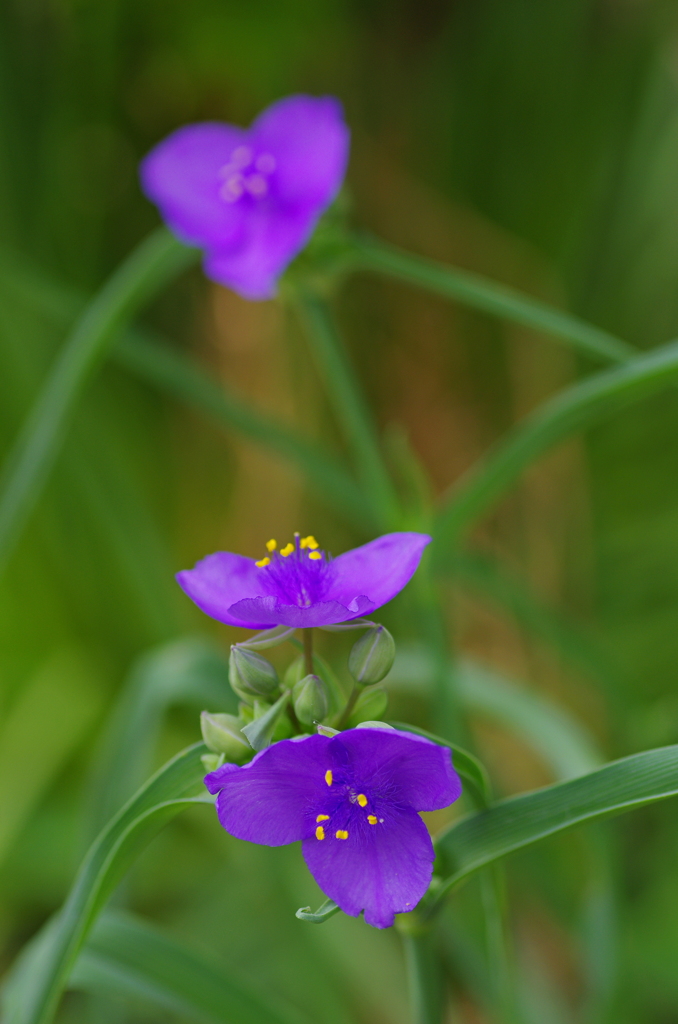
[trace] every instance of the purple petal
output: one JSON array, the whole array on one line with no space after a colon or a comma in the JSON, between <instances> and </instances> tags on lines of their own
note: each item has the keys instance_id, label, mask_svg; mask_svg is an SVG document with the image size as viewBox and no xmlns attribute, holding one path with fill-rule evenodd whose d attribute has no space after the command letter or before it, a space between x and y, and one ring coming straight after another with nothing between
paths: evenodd
<instances>
[{"instance_id":1,"label":"purple petal","mask_svg":"<svg viewBox=\"0 0 678 1024\"><path fill-rule=\"evenodd\" d=\"M283 203L303 208L315 218L335 197L344 178L348 157L350 137L340 102L332 97L319 98L295 94L270 105L252 125L251 138L256 146L271 153L275 158L277 166L275 174L276 194Z\"/></svg>"},{"instance_id":2,"label":"purple petal","mask_svg":"<svg viewBox=\"0 0 678 1024\"><path fill-rule=\"evenodd\" d=\"M228 161L233 150L246 139L246 132L231 125L207 122L183 127L158 144L145 158L140 169L142 187L145 193L159 208L165 221L182 240L202 246L239 247L242 243L244 219L244 207L237 203L227 204L219 197L219 189L223 183L218 172Z\"/></svg>"},{"instance_id":3,"label":"purple petal","mask_svg":"<svg viewBox=\"0 0 678 1024\"><path fill-rule=\"evenodd\" d=\"M180 572L176 578L180 586L202 611L221 622L228 624L254 629L264 629L278 624L274 619L232 615L230 607L246 598L261 596L265 593L263 586L264 580L260 571L253 560L230 552L217 552L199 561L193 569Z\"/></svg>"},{"instance_id":4,"label":"purple petal","mask_svg":"<svg viewBox=\"0 0 678 1024\"><path fill-rule=\"evenodd\" d=\"M332 739L332 756L341 757L345 751L345 766L351 776L378 791L390 792L390 799L399 804L407 805L417 811L429 811L446 807L458 799L462 791L461 781L453 769L450 750L417 735L393 730L361 728L344 731Z\"/></svg>"},{"instance_id":5,"label":"purple petal","mask_svg":"<svg viewBox=\"0 0 678 1024\"><path fill-rule=\"evenodd\" d=\"M368 614L391 600L409 581L418 567L423 550L432 539L429 535L411 532L385 534L371 542L340 555L330 565L333 578L326 595L327 599L348 606L359 596L367 594L371 605L362 611L363 615Z\"/></svg>"},{"instance_id":6,"label":"purple petal","mask_svg":"<svg viewBox=\"0 0 678 1024\"><path fill-rule=\"evenodd\" d=\"M278 625L284 625L294 628L308 628L328 625L346 621L364 615L372 606L366 597L357 598L351 608L334 601L323 601L315 602L306 607L282 603L275 595L250 599L244 599L231 606L228 611L233 624L240 624L239 616L246 620L265 618Z\"/></svg>"},{"instance_id":7,"label":"purple petal","mask_svg":"<svg viewBox=\"0 0 678 1024\"><path fill-rule=\"evenodd\" d=\"M205 777L205 784L211 793L217 793L217 811L220 823L226 831L237 838L268 846L280 846L302 839L314 832L316 807L328 792L325 775L330 762L328 748L331 741L321 734L300 739L279 741L258 754L249 764L239 767L228 764Z\"/></svg>"},{"instance_id":8,"label":"purple petal","mask_svg":"<svg viewBox=\"0 0 678 1024\"><path fill-rule=\"evenodd\" d=\"M295 210L292 214L282 209L273 209L263 205L259 210L251 209L247 217L242 245L234 249L222 248L208 250L203 266L208 277L217 282L230 287L246 298L257 300L272 298L276 293L276 281L291 259L303 248L315 225L317 218L316 212Z\"/></svg>"},{"instance_id":9,"label":"purple petal","mask_svg":"<svg viewBox=\"0 0 678 1024\"><path fill-rule=\"evenodd\" d=\"M426 891L431 879L434 854L432 843L424 823L411 808L393 805L379 813L381 820L372 826L357 807L341 825L349 833L346 839L336 838L335 831L328 832L322 841L313 836L303 841L304 858L315 880L326 895L337 903L347 915L356 916L364 909L366 923L379 928L391 927L395 913L412 911Z\"/></svg>"}]
</instances>

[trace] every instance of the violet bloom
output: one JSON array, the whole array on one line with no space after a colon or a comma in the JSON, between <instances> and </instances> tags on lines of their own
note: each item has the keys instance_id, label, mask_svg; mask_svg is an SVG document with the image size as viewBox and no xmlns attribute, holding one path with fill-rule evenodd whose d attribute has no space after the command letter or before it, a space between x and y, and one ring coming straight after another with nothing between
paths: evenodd
<instances>
[{"instance_id":1,"label":"violet bloom","mask_svg":"<svg viewBox=\"0 0 678 1024\"><path fill-rule=\"evenodd\" d=\"M445 808L461 795L461 783L453 768L449 750L416 735L388 729L360 728L345 731L331 738L320 734L276 743L255 756L250 763L242 767L227 763L205 778L207 788L218 795L216 805L220 823L233 837L268 846L279 846L301 840L305 861L320 888L348 915L357 916L363 909L367 923L380 928L392 926L395 913L411 911L425 894L432 875L434 852L429 834L417 811Z\"/></svg>"},{"instance_id":2,"label":"violet bloom","mask_svg":"<svg viewBox=\"0 0 678 1024\"><path fill-rule=\"evenodd\" d=\"M229 552L217 552L198 562L194 569L181 572L176 576L180 586L205 613L224 623L254 629L264 629L279 625L295 628L320 627L365 616L389 601L407 584L418 566L423 549L432 540L428 535L411 532L399 532L386 535L332 559L327 557L314 538L295 535L295 540L278 551L275 539L267 543L268 554L259 561Z\"/></svg>"},{"instance_id":3,"label":"violet bloom","mask_svg":"<svg viewBox=\"0 0 678 1024\"><path fill-rule=\"evenodd\" d=\"M207 276L252 300L273 297L278 276L307 243L320 215L335 197L343 181L348 157L349 134L339 101L331 97L316 98L297 94L281 100L268 107L248 130L215 121L183 126L154 148L141 165L142 190L157 205L171 230L182 240L205 250L204 268Z\"/></svg>"}]
</instances>

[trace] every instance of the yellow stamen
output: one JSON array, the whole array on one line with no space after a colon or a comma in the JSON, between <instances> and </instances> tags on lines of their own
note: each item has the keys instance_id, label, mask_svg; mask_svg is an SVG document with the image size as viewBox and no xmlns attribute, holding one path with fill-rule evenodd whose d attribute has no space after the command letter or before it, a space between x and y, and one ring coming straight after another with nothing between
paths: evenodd
<instances>
[{"instance_id":1,"label":"yellow stamen","mask_svg":"<svg viewBox=\"0 0 678 1024\"><path fill-rule=\"evenodd\" d=\"M277 547L277 542L275 539L271 539L266 542L266 547L269 552L273 552Z\"/></svg>"},{"instance_id":2,"label":"yellow stamen","mask_svg":"<svg viewBox=\"0 0 678 1024\"><path fill-rule=\"evenodd\" d=\"M300 547L303 549L308 548L314 550L318 548L319 544L311 534L309 536L301 539L300 543Z\"/></svg>"},{"instance_id":3,"label":"yellow stamen","mask_svg":"<svg viewBox=\"0 0 678 1024\"><path fill-rule=\"evenodd\" d=\"M373 815L368 815L367 819L369 824L373 825L377 823L377 817Z\"/></svg>"},{"instance_id":4,"label":"yellow stamen","mask_svg":"<svg viewBox=\"0 0 678 1024\"><path fill-rule=\"evenodd\" d=\"M266 557L263 558L255 563L257 567L264 567L270 564L270 558Z\"/></svg>"},{"instance_id":5,"label":"yellow stamen","mask_svg":"<svg viewBox=\"0 0 678 1024\"><path fill-rule=\"evenodd\" d=\"M320 822L325 820L329 820L329 815L323 814L319 814L316 819L316 822Z\"/></svg>"},{"instance_id":6,"label":"yellow stamen","mask_svg":"<svg viewBox=\"0 0 678 1024\"><path fill-rule=\"evenodd\" d=\"M349 833L345 830L339 830L335 833L336 837L336 838L344 840L348 838Z\"/></svg>"},{"instance_id":7,"label":"yellow stamen","mask_svg":"<svg viewBox=\"0 0 678 1024\"><path fill-rule=\"evenodd\" d=\"M283 557L287 557L296 549L292 543L288 543L285 547L281 549L280 553Z\"/></svg>"},{"instance_id":8,"label":"yellow stamen","mask_svg":"<svg viewBox=\"0 0 678 1024\"><path fill-rule=\"evenodd\" d=\"M314 560L321 560L322 556L320 552L316 551L311 551L309 554L309 559Z\"/></svg>"},{"instance_id":9,"label":"yellow stamen","mask_svg":"<svg viewBox=\"0 0 678 1024\"><path fill-rule=\"evenodd\" d=\"M331 786L333 781L333 775L332 770L327 770L324 777L325 781L328 786Z\"/></svg>"},{"instance_id":10,"label":"yellow stamen","mask_svg":"<svg viewBox=\"0 0 678 1024\"><path fill-rule=\"evenodd\" d=\"M319 840L323 840L325 837L324 828L320 825L316 828L315 832L316 838Z\"/></svg>"},{"instance_id":11,"label":"yellow stamen","mask_svg":"<svg viewBox=\"0 0 678 1024\"><path fill-rule=\"evenodd\" d=\"M363 794L359 794L357 798L357 802L361 807L365 807L366 806L368 802L367 797Z\"/></svg>"}]
</instances>

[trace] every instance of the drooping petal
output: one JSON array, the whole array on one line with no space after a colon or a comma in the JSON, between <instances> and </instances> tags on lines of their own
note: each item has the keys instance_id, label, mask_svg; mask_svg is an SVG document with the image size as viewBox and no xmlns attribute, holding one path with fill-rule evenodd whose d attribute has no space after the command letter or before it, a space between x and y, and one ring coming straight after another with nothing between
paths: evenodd
<instances>
[{"instance_id":1,"label":"drooping petal","mask_svg":"<svg viewBox=\"0 0 678 1024\"><path fill-rule=\"evenodd\" d=\"M322 798L327 798L328 787L324 777L330 763L328 754L329 738L317 734L300 739L279 741L258 754L249 764L239 767L228 764L205 777L205 783L210 792L217 793L217 811L220 823L226 831L237 838L268 846L279 846L294 842L314 833L316 809Z\"/></svg>"},{"instance_id":2,"label":"drooping petal","mask_svg":"<svg viewBox=\"0 0 678 1024\"><path fill-rule=\"evenodd\" d=\"M142 187L146 195L157 205L170 228L184 241L201 246L239 247L245 221L245 207L237 203L225 203L218 193L224 182L218 173L228 162L234 150L246 140L246 133L241 129L225 124L207 122L181 127L157 145L145 158L140 169Z\"/></svg>"},{"instance_id":3,"label":"drooping petal","mask_svg":"<svg viewBox=\"0 0 678 1024\"><path fill-rule=\"evenodd\" d=\"M242 616L238 618L229 612L230 607L246 598L265 596L264 578L252 559L228 552L216 552L199 561L193 569L178 573L176 579L187 595L207 614L223 623L254 629L264 629L279 624L275 619Z\"/></svg>"},{"instance_id":4,"label":"drooping petal","mask_svg":"<svg viewBox=\"0 0 678 1024\"><path fill-rule=\"evenodd\" d=\"M365 615L387 603L408 583L418 566L424 549L431 539L429 535L412 532L399 532L384 535L362 546L341 554L329 564L332 576L325 597L348 607L359 596L364 595L369 598L371 604L360 613Z\"/></svg>"},{"instance_id":5,"label":"drooping petal","mask_svg":"<svg viewBox=\"0 0 678 1024\"><path fill-rule=\"evenodd\" d=\"M348 157L350 137L340 102L332 97L314 97L294 94L269 106L252 125L251 138L258 149L271 153L276 161L275 180L275 195L283 203L297 208L302 207L317 217L336 195L344 178Z\"/></svg>"},{"instance_id":6,"label":"drooping petal","mask_svg":"<svg viewBox=\"0 0 678 1024\"><path fill-rule=\"evenodd\" d=\"M218 247L207 252L204 264L206 274L213 280L232 288L245 297L256 300L271 298L276 294L277 279L291 259L302 249L312 231L317 219L315 213L306 209L290 211L262 203L260 207L249 211L243 230L243 239L237 248Z\"/></svg>"},{"instance_id":7,"label":"drooping petal","mask_svg":"<svg viewBox=\"0 0 678 1024\"><path fill-rule=\"evenodd\" d=\"M232 624L243 624L238 621L239 616L248 621L257 618L266 618L275 623L293 628L308 628L328 625L346 621L364 615L371 606L366 598L358 598L350 608L335 601L325 601L315 602L306 607L283 603L273 595L249 599L244 599L228 608Z\"/></svg>"},{"instance_id":8,"label":"drooping petal","mask_svg":"<svg viewBox=\"0 0 678 1024\"><path fill-rule=\"evenodd\" d=\"M347 838L336 838L335 819L324 839L318 840L315 835L305 839L302 846L305 860L315 880L326 895L335 901L347 915L356 916L364 910L366 923L379 928L391 927L395 913L412 911L426 891L430 882L434 857L432 842L421 818L411 808L392 805L381 812L376 824L370 824L357 807L341 825Z\"/></svg>"},{"instance_id":9,"label":"drooping petal","mask_svg":"<svg viewBox=\"0 0 678 1024\"><path fill-rule=\"evenodd\" d=\"M419 811L430 811L446 807L458 799L462 791L461 782L452 765L450 750L415 734L392 730L361 728L344 731L332 739L330 755L340 763L357 783L364 782L376 796L386 798Z\"/></svg>"}]
</instances>

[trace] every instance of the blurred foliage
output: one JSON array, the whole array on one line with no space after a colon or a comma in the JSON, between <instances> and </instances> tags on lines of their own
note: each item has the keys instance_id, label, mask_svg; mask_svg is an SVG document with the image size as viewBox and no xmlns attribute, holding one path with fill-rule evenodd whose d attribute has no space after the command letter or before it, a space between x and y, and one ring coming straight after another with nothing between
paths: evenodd
<instances>
[{"instance_id":1,"label":"blurred foliage","mask_svg":"<svg viewBox=\"0 0 678 1024\"><path fill-rule=\"evenodd\" d=\"M92 291L158 220L136 185L137 160L165 133L188 121L210 117L247 123L266 103L290 91L333 92L344 100L354 139L349 182L355 221L417 251L474 270L569 308L643 348L678 336L678 8L671 0L454 0L192 0L8 0L0 8L0 456L4 456L62 339L78 295ZM43 499L0 585L0 854L0 942L3 967L61 902L101 808L129 793L135 769L112 785L116 732L136 691L144 693L135 727L160 739L137 759L159 763L199 736L196 709L220 683L211 648L179 638L198 632L223 648L236 634L199 615L173 584L172 573L219 547L259 555L264 539L302 528L335 552L370 536L325 508L288 462L208 420L111 361L86 394ZM543 459L476 532L466 564L450 568L446 605L461 650L567 709L611 757L678 741L678 404L670 390L634 407ZM401 954L394 933L379 933L341 915L317 929L295 920L293 910L321 900L295 849L271 850L237 843L219 830L209 809L195 808L168 827L147 851L118 899L226 964L232 974L324 1021L407 1021ZM610 918L609 880L580 834L551 840L509 862L509 890L526 1020L668 1024L678 1018L678 900L675 810L669 802L611 824L617 921ZM589 367L549 339L365 274L349 281L337 305L355 363L398 473L413 485L411 451L419 458L414 489L442 492L506 427ZM187 274L150 309L144 324L193 357L243 399L341 454L341 443L297 322L277 302L252 306L204 281L198 271ZM443 926L457 1021L485 1020L478 895L476 880L451 901ZM502 793L550 782L555 770L508 722L486 717L470 700L472 734ZM171 641L164 658L204 657L212 667L192 693L170 679L165 693L144 682L147 649ZM98 1022L182 1019L75 993L65 1002L61 1020ZM425 690L393 683L390 716L429 725ZM406 593L384 615L397 641L418 640ZM331 636L321 650L337 666L345 662L347 643ZM598 976L598 1003L581 1007L586 977ZM613 981L603 959L620 956Z\"/></svg>"}]
</instances>

